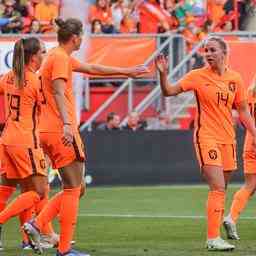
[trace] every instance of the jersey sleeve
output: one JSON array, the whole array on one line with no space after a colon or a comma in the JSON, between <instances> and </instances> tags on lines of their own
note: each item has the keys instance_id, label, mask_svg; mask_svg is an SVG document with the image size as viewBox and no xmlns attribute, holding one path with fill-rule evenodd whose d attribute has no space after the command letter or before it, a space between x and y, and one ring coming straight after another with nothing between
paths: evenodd
<instances>
[{"instance_id":1,"label":"jersey sleeve","mask_svg":"<svg viewBox=\"0 0 256 256\"><path fill-rule=\"evenodd\" d=\"M182 79L180 79L178 83L181 87L184 92L187 91L192 90L196 90L197 86L198 82L197 84L197 79L195 71L191 71L185 75Z\"/></svg>"},{"instance_id":2,"label":"jersey sleeve","mask_svg":"<svg viewBox=\"0 0 256 256\"><path fill-rule=\"evenodd\" d=\"M53 56L52 75L51 77L52 81L57 79L61 79L68 80L69 76L69 58L64 55L61 54L57 54Z\"/></svg>"},{"instance_id":3,"label":"jersey sleeve","mask_svg":"<svg viewBox=\"0 0 256 256\"><path fill-rule=\"evenodd\" d=\"M236 85L237 83L237 88L235 96L234 102L236 105L243 101L246 101L247 100L247 96L245 95L247 95L243 80L241 76L239 75L237 78Z\"/></svg>"},{"instance_id":4,"label":"jersey sleeve","mask_svg":"<svg viewBox=\"0 0 256 256\"><path fill-rule=\"evenodd\" d=\"M74 70L78 69L83 66L83 64L75 58L73 57L71 57L72 70Z\"/></svg>"}]
</instances>

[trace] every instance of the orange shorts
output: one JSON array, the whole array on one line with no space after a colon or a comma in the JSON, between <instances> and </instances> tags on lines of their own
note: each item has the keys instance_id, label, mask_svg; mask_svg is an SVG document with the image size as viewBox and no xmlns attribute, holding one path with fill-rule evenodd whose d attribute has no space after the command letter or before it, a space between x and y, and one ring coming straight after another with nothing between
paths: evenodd
<instances>
[{"instance_id":1,"label":"orange shorts","mask_svg":"<svg viewBox=\"0 0 256 256\"><path fill-rule=\"evenodd\" d=\"M247 174L256 174L256 153L252 151L244 151L243 156L243 163L244 173Z\"/></svg>"},{"instance_id":2,"label":"orange shorts","mask_svg":"<svg viewBox=\"0 0 256 256\"><path fill-rule=\"evenodd\" d=\"M41 148L35 149L30 148L26 148L18 146L4 145L3 148L3 155L4 169L7 178L12 179L23 179L32 175L40 175L47 176L47 172L46 165L43 152Z\"/></svg>"},{"instance_id":3,"label":"orange shorts","mask_svg":"<svg viewBox=\"0 0 256 256\"><path fill-rule=\"evenodd\" d=\"M198 161L201 169L203 165L214 165L223 167L224 172L225 171L229 171L236 170L237 168L236 146L237 145L231 144L194 144Z\"/></svg>"},{"instance_id":4,"label":"orange shorts","mask_svg":"<svg viewBox=\"0 0 256 256\"><path fill-rule=\"evenodd\" d=\"M41 132L40 135L40 142L44 152L45 153L47 154L51 161L54 169L58 169L66 166L76 160L82 162L84 162L86 158L85 155L84 145L82 141L79 133L77 131L74 135L74 140L72 145L70 146L65 146L62 142L63 133L53 133Z\"/></svg>"}]
</instances>

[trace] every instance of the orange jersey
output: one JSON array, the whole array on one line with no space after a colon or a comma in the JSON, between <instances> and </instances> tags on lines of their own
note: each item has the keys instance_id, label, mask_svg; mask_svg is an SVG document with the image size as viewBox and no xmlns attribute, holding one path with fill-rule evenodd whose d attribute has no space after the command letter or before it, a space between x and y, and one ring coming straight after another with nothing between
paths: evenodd
<instances>
[{"instance_id":1,"label":"orange jersey","mask_svg":"<svg viewBox=\"0 0 256 256\"><path fill-rule=\"evenodd\" d=\"M179 81L180 86L182 87L183 91L194 90L197 103L197 116L195 122L195 130L194 137L195 143L207 144L211 143L226 144L235 144L235 133L233 124L232 113L231 113L233 104L238 104L241 102L246 100L246 95L243 82L240 74L230 69L226 69L225 73L221 76L211 71L210 67L205 67L200 69L194 70L185 75L184 78Z\"/></svg>"},{"instance_id":2,"label":"orange jersey","mask_svg":"<svg viewBox=\"0 0 256 256\"><path fill-rule=\"evenodd\" d=\"M1 172L3 169L3 150L2 139L0 136L0 174L1 176Z\"/></svg>"},{"instance_id":3,"label":"orange jersey","mask_svg":"<svg viewBox=\"0 0 256 256\"><path fill-rule=\"evenodd\" d=\"M256 97L253 97L253 96L249 94L248 97L248 102L251 115L256 125ZM252 135L248 132L250 131L246 130L246 133L244 145L244 152L248 151L252 151Z\"/></svg>"},{"instance_id":4,"label":"orange jersey","mask_svg":"<svg viewBox=\"0 0 256 256\"><path fill-rule=\"evenodd\" d=\"M36 148L39 146L38 127L40 104L41 99L39 89L39 82L38 75L26 69L25 74L25 84L23 89L19 89L15 86L14 81L14 76L12 71L9 72L1 78L0 83L0 93L4 93L6 118L5 126L4 130L2 134L2 143L5 145L13 145L27 147L32 148Z\"/></svg>"},{"instance_id":5,"label":"orange jersey","mask_svg":"<svg viewBox=\"0 0 256 256\"><path fill-rule=\"evenodd\" d=\"M68 118L74 129L77 129L77 124L75 108L75 101L73 93L72 78L72 73L73 69L78 67L82 64L72 57L67 54L61 47L57 47L50 50L47 57L42 66L41 71L42 92L44 97L44 104L42 104L42 113L40 119L40 131L45 132L62 132L63 128L63 123L58 110L55 100L53 92L53 81L57 79L64 79L66 82L65 95L65 99L66 109L68 113Z\"/></svg>"}]
</instances>

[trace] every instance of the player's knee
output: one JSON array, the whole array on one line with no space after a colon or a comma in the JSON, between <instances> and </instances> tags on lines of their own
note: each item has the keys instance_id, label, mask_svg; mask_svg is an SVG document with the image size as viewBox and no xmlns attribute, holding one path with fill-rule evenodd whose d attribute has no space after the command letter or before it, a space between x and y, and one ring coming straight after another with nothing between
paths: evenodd
<instances>
[{"instance_id":1,"label":"player's knee","mask_svg":"<svg viewBox=\"0 0 256 256\"><path fill-rule=\"evenodd\" d=\"M211 184L213 185L209 187L211 187L211 190L215 191L224 192L226 191L226 187L225 184Z\"/></svg>"}]
</instances>

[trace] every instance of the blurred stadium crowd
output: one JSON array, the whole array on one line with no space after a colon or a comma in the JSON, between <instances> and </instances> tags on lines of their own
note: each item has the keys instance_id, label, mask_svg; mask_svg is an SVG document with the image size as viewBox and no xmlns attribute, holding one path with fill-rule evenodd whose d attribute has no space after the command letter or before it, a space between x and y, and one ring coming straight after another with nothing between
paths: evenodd
<instances>
[{"instance_id":1,"label":"blurred stadium crowd","mask_svg":"<svg viewBox=\"0 0 256 256\"><path fill-rule=\"evenodd\" d=\"M173 32L182 33L191 44L203 38L207 33L212 32L240 30L244 30L244 23L248 12L255 9L256 4L256 0L157 0L83 0L89 3L89 13L87 23L89 23L91 33L164 33ZM45 33L54 32L54 20L61 12L62 4L62 0L0 0L0 27L2 33Z\"/></svg>"},{"instance_id":2,"label":"blurred stadium crowd","mask_svg":"<svg viewBox=\"0 0 256 256\"><path fill-rule=\"evenodd\" d=\"M59 0L0 0L0 26L1 32L6 34L9 33L47 33L55 31L54 23L54 19L58 17L61 6Z\"/></svg>"}]
</instances>

